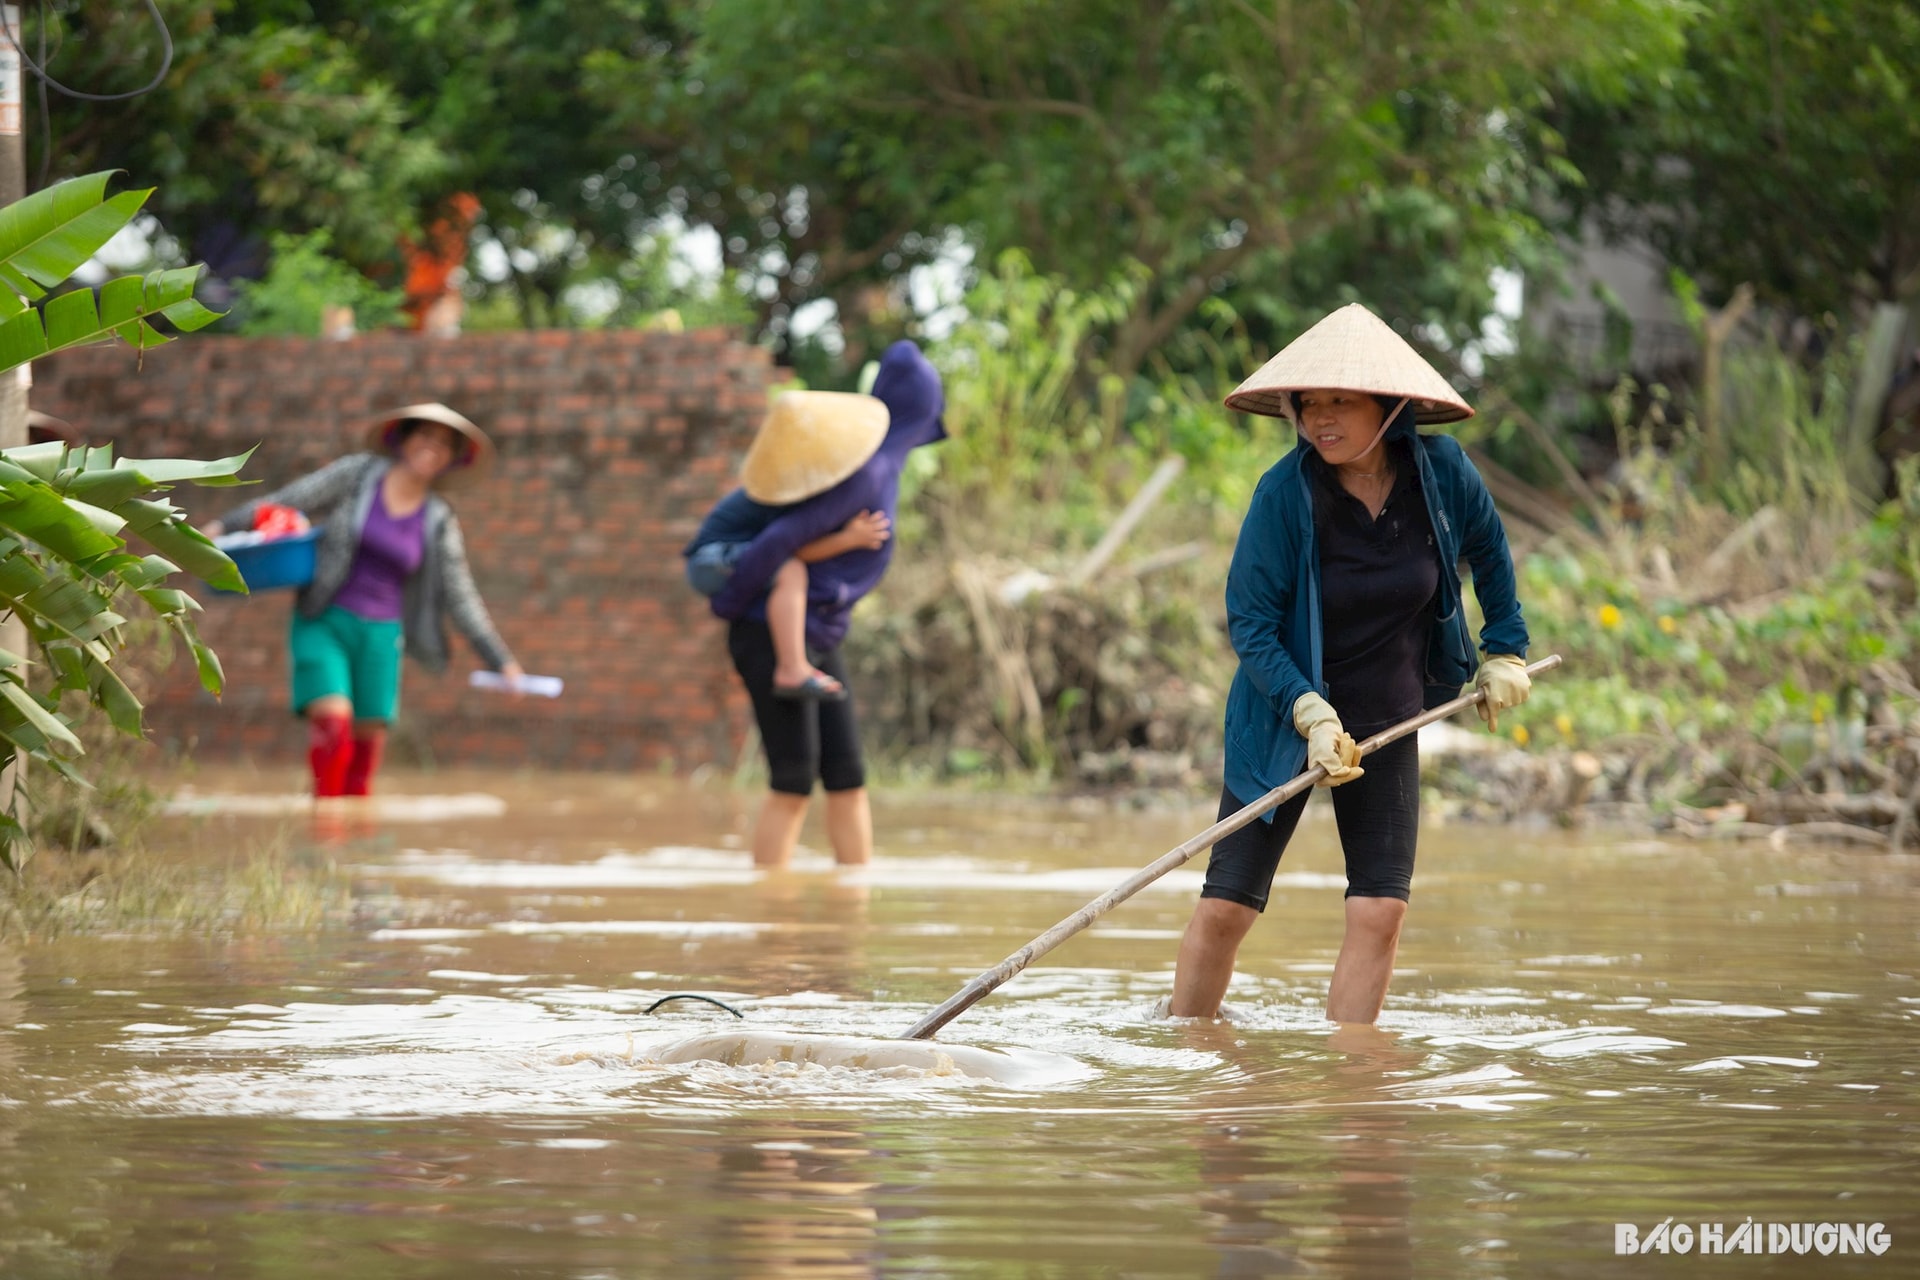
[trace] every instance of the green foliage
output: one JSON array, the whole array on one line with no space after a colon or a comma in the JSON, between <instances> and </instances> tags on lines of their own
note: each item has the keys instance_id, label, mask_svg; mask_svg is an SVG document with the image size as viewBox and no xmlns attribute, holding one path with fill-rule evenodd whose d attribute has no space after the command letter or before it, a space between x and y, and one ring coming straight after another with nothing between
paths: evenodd
<instances>
[{"instance_id":1,"label":"green foliage","mask_svg":"<svg viewBox=\"0 0 1920 1280\"><path fill-rule=\"evenodd\" d=\"M1720 421L1731 466L1714 478L1713 495L1735 513L1748 515L1770 506L1798 520L1837 518L1852 507L1847 448L1850 393L1859 344L1858 339L1844 339L1830 330L1822 336L1831 344L1825 357L1812 364L1787 352L1770 332L1753 341L1731 343L1725 354L1720 395ZM1682 464L1698 475L1700 440L1689 430Z\"/></svg>"},{"instance_id":2,"label":"green foliage","mask_svg":"<svg viewBox=\"0 0 1920 1280\"><path fill-rule=\"evenodd\" d=\"M1677 23L1677 6L1654 0L1526 5L1379 0L1360 7L1292 6L1277 10L1196 0L1151 6L1100 0L1041 6L805 2L779 6L715 0L691 16L682 38L635 57L602 56L592 65L607 108L640 132L713 139L709 147L651 151L655 167L634 177L680 194L687 217L719 228L732 263L765 273L779 303L831 295L849 316L852 289L877 265L894 274L938 245L937 232L961 227L989 261L1013 246L1079 291L1101 288L1128 263L1140 271L1126 314L1104 332L1108 369L1127 379L1213 295L1225 293L1252 321L1286 330L1313 285L1312 308L1342 289L1383 299L1456 337L1478 331L1489 263L1534 232L1519 193L1533 182L1516 143L1541 103L1537 87L1551 71L1657 62Z\"/></svg>"},{"instance_id":3,"label":"green foliage","mask_svg":"<svg viewBox=\"0 0 1920 1280\"><path fill-rule=\"evenodd\" d=\"M1701 278L1713 296L1723 298L1742 281L1753 284L1762 298L1803 316L1846 311L1854 300L1898 300L1920 292L1920 242L1911 233L1920 212L1920 13L1909 0L1729 0L1699 7L1680 66L1632 69L1601 98L1584 85L1571 88L1552 117L1564 136L1566 155L1584 180L1562 184L1562 199L1573 220L1591 217L1613 232L1644 236L1670 262Z\"/></svg>"},{"instance_id":4,"label":"green foliage","mask_svg":"<svg viewBox=\"0 0 1920 1280\"><path fill-rule=\"evenodd\" d=\"M52 294L141 210L152 189L105 196L110 173L96 173L58 183L0 210L0 372L61 350L117 338L142 350L170 340L150 322L161 315L175 331L199 329L219 318L192 297L199 267L157 271L110 280L97 291L81 288Z\"/></svg>"},{"instance_id":5,"label":"green foliage","mask_svg":"<svg viewBox=\"0 0 1920 1280\"><path fill-rule=\"evenodd\" d=\"M1036 275L1024 255L1011 250L967 293L967 319L933 349L949 393L945 419L953 439L931 456L954 477L954 484L975 497L993 493L1045 498L1051 482L1068 482L1074 470L1071 461L1095 455L1110 442L1097 406L1084 399L1081 361L1091 335L1124 314L1132 286L1126 281L1084 294L1056 279Z\"/></svg>"},{"instance_id":6,"label":"green foliage","mask_svg":"<svg viewBox=\"0 0 1920 1280\"><path fill-rule=\"evenodd\" d=\"M1602 554L1589 551L1534 554L1520 565L1520 590L1537 652L1560 651L1578 659L1510 717L1518 738L1541 745L1597 746L1645 735L1732 748L1753 742L1809 741L1841 714L1856 714L1862 689L1898 699L1920 669L1920 532L1920 466L1902 467L1900 496L1863 519L1848 495L1839 463L1781 467L1761 485L1760 470L1707 501L1674 478L1678 469L1643 452L1634 459L1641 518ZM1645 571L1656 560L1669 566L1665 575Z\"/></svg>"},{"instance_id":7,"label":"green foliage","mask_svg":"<svg viewBox=\"0 0 1920 1280\"><path fill-rule=\"evenodd\" d=\"M178 49L173 70L160 90L133 103L76 103L53 96L51 154L55 174L113 166L162 178L158 214L166 229L226 278L257 273L271 233L331 232L331 252L383 282L399 280L401 248L455 193L470 192L484 204L486 226L511 250L533 244L549 225L582 235L592 253L605 243L618 261L629 225L661 211L657 192L643 212L621 204L593 184L634 142L609 136L610 116L584 96L586 60L597 51L646 49L674 7L651 0L420 0L400 6L378 0L171 0L163 6ZM26 46L33 48L45 13L55 73L70 83L106 88L131 87L154 64L154 30L142 7L88 2L25 10ZM516 269L510 285L557 300L560 284ZM46 158L35 145L28 156L30 172Z\"/></svg>"},{"instance_id":8,"label":"green foliage","mask_svg":"<svg viewBox=\"0 0 1920 1280\"><path fill-rule=\"evenodd\" d=\"M269 0L172 0L163 7L177 49L172 71L159 90L142 98L116 103L76 102L55 94L50 98L53 177L111 167L158 177L161 194L153 209L169 232L222 276L251 269L268 232L329 228L339 251L364 267L393 259L398 235L413 228L420 205L447 190L449 163L443 139L411 118L408 101L354 49L355 16ZM148 78L158 56L151 21L142 7L93 3L24 8L25 46L34 49L44 20L55 74L66 82L104 91L131 89ZM27 128L29 173L45 161L35 128Z\"/></svg>"},{"instance_id":9,"label":"green foliage","mask_svg":"<svg viewBox=\"0 0 1920 1280\"><path fill-rule=\"evenodd\" d=\"M18 763L31 758L63 777L78 780L69 759L84 749L59 703L63 693L80 694L125 734L141 735L141 703L112 664L127 645L127 612L136 602L188 644L208 690L221 688L219 661L198 637L190 615L199 605L169 581L183 570L217 586L245 590L235 565L161 496L172 483L233 484L245 455L213 462L167 459L144 462L114 458L112 450L53 442L0 452L0 610L24 625L30 653L0 652L0 775L19 779ZM99 289L53 293L141 209L150 190L106 197L108 173L66 180L0 210L0 370L70 346L116 337L143 350L169 340L149 320L163 315L174 329L194 330L218 318L191 298L197 267L112 280ZM10 786L0 821L0 863L17 869L25 833L18 816L19 785ZM133 534L160 554L140 555L127 548ZM29 682L29 665L43 667L46 680Z\"/></svg>"},{"instance_id":10,"label":"green foliage","mask_svg":"<svg viewBox=\"0 0 1920 1280\"><path fill-rule=\"evenodd\" d=\"M267 275L257 282L239 282L234 291L239 331L248 336L285 335L313 337L321 333L324 307L343 306L353 309L356 328L362 331L395 326L400 323L403 291L382 289L361 272L330 253L332 234L323 228L303 235L275 234L271 237L272 255Z\"/></svg>"},{"instance_id":11,"label":"green foliage","mask_svg":"<svg viewBox=\"0 0 1920 1280\"><path fill-rule=\"evenodd\" d=\"M1243 326L1222 301L1203 309L1208 328L1187 331L1169 360L1157 360L1132 384L1101 369L1099 334L1130 306L1140 274L1124 272L1102 289L1081 290L1035 272L1025 255L1010 250L965 294L963 322L927 350L946 380L948 441L938 448L914 452L904 477L900 536L912 541L930 532L957 539L971 548L1050 565L1093 544L1123 504L1166 456L1180 455L1188 468L1155 518L1155 527L1209 540L1231 539L1259 477L1291 444L1291 431L1280 422L1230 413L1218 402L1218 388L1253 362Z\"/></svg>"},{"instance_id":12,"label":"green foliage","mask_svg":"<svg viewBox=\"0 0 1920 1280\"><path fill-rule=\"evenodd\" d=\"M115 459L111 450L53 442L0 452L0 607L23 624L34 656L0 651L0 772L26 757L76 780L70 758L85 749L59 705L63 694L80 694L125 734L142 735L141 704L113 664L128 645L128 612L137 604L181 639L193 653L203 686L217 694L223 684L219 660L197 635L192 616L199 604L170 582L182 569L217 587L245 590L235 565L161 496L176 481L218 486L234 483L247 455L210 462ZM6 813L0 815L0 863L17 868L23 831L10 796ZM126 536L135 533L162 554L141 555L129 549ZM27 679L30 660L46 670L45 692Z\"/></svg>"}]
</instances>

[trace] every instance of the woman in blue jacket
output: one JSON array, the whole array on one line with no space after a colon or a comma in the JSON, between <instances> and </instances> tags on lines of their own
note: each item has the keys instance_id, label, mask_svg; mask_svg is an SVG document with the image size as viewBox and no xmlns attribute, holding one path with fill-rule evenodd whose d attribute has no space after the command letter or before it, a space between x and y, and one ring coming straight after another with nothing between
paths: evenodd
<instances>
[{"instance_id":1,"label":"woman in blue jacket","mask_svg":"<svg viewBox=\"0 0 1920 1280\"><path fill-rule=\"evenodd\" d=\"M1371 1024L1384 1002L1410 891L1418 824L1418 740L1411 735L1358 762L1354 742L1455 697L1470 677L1488 694L1480 714L1493 730L1500 711L1524 701L1530 688L1523 661L1528 642L1504 529L1478 472L1451 437L1418 434L1415 424L1460 421L1473 412L1439 373L1369 310L1354 303L1332 314L1290 344L1227 398L1229 408L1289 419L1300 433L1299 444L1261 478L1237 542L1226 589L1230 636L1240 661L1227 704L1223 819L1313 765L1325 766L1346 863L1345 935L1327 998L1329 1019ZM1217 1017L1240 944L1265 906L1273 877L1307 799L1304 794L1214 845L1200 901L1182 939L1169 1014ZM1468 562L1484 620L1477 671L1456 566Z\"/></svg>"}]
</instances>

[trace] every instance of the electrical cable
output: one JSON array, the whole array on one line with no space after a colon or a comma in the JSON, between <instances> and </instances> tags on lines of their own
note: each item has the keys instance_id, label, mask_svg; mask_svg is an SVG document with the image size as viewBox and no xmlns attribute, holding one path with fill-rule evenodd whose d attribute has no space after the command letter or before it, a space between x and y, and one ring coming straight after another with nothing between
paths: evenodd
<instances>
[{"instance_id":1,"label":"electrical cable","mask_svg":"<svg viewBox=\"0 0 1920 1280\"><path fill-rule=\"evenodd\" d=\"M664 996L645 1009L643 1013L652 1014L663 1004L677 1000L692 1000L705 1002L716 1006L732 1014L737 1018L744 1020L744 1014L732 1006L712 997L694 993L677 993Z\"/></svg>"},{"instance_id":2,"label":"electrical cable","mask_svg":"<svg viewBox=\"0 0 1920 1280\"><path fill-rule=\"evenodd\" d=\"M170 71L174 56L174 47L171 34L154 0L143 0L160 34L163 54L160 67L148 84L137 90L112 94L98 94L75 89L52 78L45 69L44 62L35 63L22 47L10 24L0 23L5 28L7 37L25 68L30 71L41 81L43 89L49 87L71 98L95 102L118 102L142 96L158 88ZM45 0L41 0L39 8L43 39L47 17Z\"/></svg>"}]
</instances>

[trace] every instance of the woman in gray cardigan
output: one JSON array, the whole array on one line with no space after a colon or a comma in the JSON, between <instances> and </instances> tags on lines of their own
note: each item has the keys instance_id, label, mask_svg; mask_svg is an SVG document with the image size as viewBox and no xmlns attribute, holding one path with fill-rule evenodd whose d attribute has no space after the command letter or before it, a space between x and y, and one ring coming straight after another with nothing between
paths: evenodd
<instances>
[{"instance_id":1,"label":"woman in gray cardigan","mask_svg":"<svg viewBox=\"0 0 1920 1280\"><path fill-rule=\"evenodd\" d=\"M206 532L251 528L255 510L270 503L304 511L320 529L314 579L298 594L290 631L292 706L309 721L309 756L316 796L368 795L397 706L403 653L437 672L449 659L447 621L460 630L488 666L516 683L523 673L495 629L471 576L458 521L438 489L476 477L493 455L491 443L474 423L442 404L417 404L385 415L368 430L368 451L351 455L222 515Z\"/></svg>"}]
</instances>

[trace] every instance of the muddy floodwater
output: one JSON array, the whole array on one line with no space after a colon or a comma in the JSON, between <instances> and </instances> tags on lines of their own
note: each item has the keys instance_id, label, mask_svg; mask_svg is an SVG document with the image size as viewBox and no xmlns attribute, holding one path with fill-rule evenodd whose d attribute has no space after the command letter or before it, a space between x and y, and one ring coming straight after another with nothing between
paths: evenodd
<instances>
[{"instance_id":1,"label":"muddy floodwater","mask_svg":"<svg viewBox=\"0 0 1920 1280\"><path fill-rule=\"evenodd\" d=\"M974 797L880 797L876 864L844 872L813 851L785 873L755 872L743 850L747 797L663 780L451 774L395 776L401 799L376 823L316 833L272 799L293 776L205 774L152 838L167 858L222 857L267 839L324 840L352 884L354 922L295 937L0 939L0 1275L30 1277L1433 1276L1920 1275L1920 859L1869 852L1440 826L1424 834L1399 969L1377 1033L1333 1032L1321 1011L1339 935L1342 876L1328 805L1316 799L1233 981L1231 1025L1155 1021L1200 867L1172 874L945 1029L941 1041L1002 1051L1005 1079L934 1067L654 1061L670 1045L729 1030L851 1038L892 1037L978 972L1210 821L1211 813ZM1697 1254L1704 1225L1733 1239L1747 1223L1880 1225L1882 1252ZM1646 1235L1666 1220L1690 1228L1691 1255L1616 1255L1616 1222ZM747 1020L698 1002L651 1003L687 990L729 1001Z\"/></svg>"}]
</instances>

